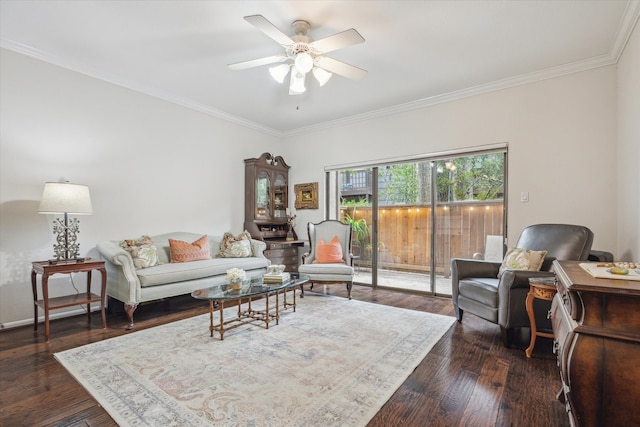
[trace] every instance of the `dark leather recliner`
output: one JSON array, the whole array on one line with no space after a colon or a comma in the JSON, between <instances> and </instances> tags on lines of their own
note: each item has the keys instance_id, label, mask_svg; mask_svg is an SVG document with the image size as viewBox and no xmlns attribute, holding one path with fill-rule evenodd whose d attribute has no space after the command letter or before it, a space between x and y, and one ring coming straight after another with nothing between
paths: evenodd
<instances>
[{"instance_id":1,"label":"dark leather recliner","mask_svg":"<svg viewBox=\"0 0 640 427\"><path fill-rule=\"evenodd\" d=\"M499 280L497 276L502 262L455 258L451 260L452 282L452 298L457 319L461 321L465 310L500 326L503 342L506 347L510 347L515 328L530 326L524 302L529 289L529 277L553 277L552 266L553 260L587 260L593 241L593 233L587 227L575 225L557 224L538 224L529 226L523 230L515 247L538 251L548 251L540 271L514 270L506 270ZM546 314L548 307L538 304L535 308L537 325L547 323Z\"/></svg>"}]
</instances>

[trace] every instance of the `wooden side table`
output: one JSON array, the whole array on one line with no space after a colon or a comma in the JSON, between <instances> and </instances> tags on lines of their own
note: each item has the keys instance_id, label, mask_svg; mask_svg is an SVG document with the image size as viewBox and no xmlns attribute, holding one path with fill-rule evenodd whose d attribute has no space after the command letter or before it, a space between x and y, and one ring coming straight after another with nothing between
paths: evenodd
<instances>
[{"instance_id":1,"label":"wooden side table","mask_svg":"<svg viewBox=\"0 0 640 427\"><path fill-rule=\"evenodd\" d=\"M557 290L554 277L537 277L535 278L529 278L529 282L530 288L526 298L526 310L530 321L531 331L531 338L529 347L525 351L526 358L530 358L534 348L536 339L539 336L553 339L554 337L553 333L541 332L537 331L533 305L534 299L538 299L552 302Z\"/></svg>"},{"instance_id":2,"label":"wooden side table","mask_svg":"<svg viewBox=\"0 0 640 427\"><path fill-rule=\"evenodd\" d=\"M38 323L38 307L43 308L45 317L45 342L49 342L50 329L49 324L49 316L50 310L73 306L87 304L87 310L88 320L90 323L91 315L90 305L94 302L100 302L103 329L106 329L106 314L105 310L106 288L106 275L105 262L94 259L87 258L82 261L60 261L54 264L50 264L49 261L40 261L32 262L32 271L31 276L34 305L34 331L37 331ZM56 274L69 274L79 272L87 272L87 289L86 293L80 293L76 295L49 298L48 285L49 276ZM91 292L91 274L93 270L97 270L101 272L101 295L97 295ZM38 301L36 278L38 274L42 274L42 299Z\"/></svg>"}]
</instances>

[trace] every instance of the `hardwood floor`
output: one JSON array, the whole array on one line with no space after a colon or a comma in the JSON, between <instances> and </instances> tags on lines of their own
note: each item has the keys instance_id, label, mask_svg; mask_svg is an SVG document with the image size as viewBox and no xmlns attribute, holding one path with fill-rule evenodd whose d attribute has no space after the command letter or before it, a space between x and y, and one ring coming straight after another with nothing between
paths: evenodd
<instances>
[{"instance_id":1,"label":"hardwood floor","mask_svg":"<svg viewBox=\"0 0 640 427\"><path fill-rule=\"evenodd\" d=\"M528 360L523 353L527 342L519 343L521 348L506 349L501 344L499 327L472 315L465 314L462 324L457 321L370 422L368 427L413 426L569 426L563 405L554 398L561 385L549 339L539 339L532 358ZM116 426L113 420L52 356L56 352L128 333L124 328L126 321L123 313L108 314L108 329L102 331L99 313L93 313L91 325L87 324L86 315L56 320L51 323L51 342L44 344L43 324L35 335L32 326L0 331L0 426ZM353 285L353 299L453 316L453 308L450 300ZM136 331L208 312L207 305L185 296L142 306L136 310ZM333 295L347 296L342 285L325 286L324 291ZM145 348L142 342L140 348L132 350L132 357ZM323 291L317 285L313 291Z\"/></svg>"}]
</instances>

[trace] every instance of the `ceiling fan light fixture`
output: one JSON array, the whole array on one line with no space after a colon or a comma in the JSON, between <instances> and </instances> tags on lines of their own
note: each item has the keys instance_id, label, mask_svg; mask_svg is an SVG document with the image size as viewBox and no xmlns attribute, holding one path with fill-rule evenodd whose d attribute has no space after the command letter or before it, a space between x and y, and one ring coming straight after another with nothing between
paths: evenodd
<instances>
[{"instance_id":1,"label":"ceiling fan light fixture","mask_svg":"<svg viewBox=\"0 0 640 427\"><path fill-rule=\"evenodd\" d=\"M291 69L291 75L289 93L291 95L303 94L306 90L305 85L305 78L306 74L302 73L297 70L295 66Z\"/></svg>"},{"instance_id":2,"label":"ceiling fan light fixture","mask_svg":"<svg viewBox=\"0 0 640 427\"><path fill-rule=\"evenodd\" d=\"M295 66L298 71L305 74L312 70L314 62L313 58L309 53L305 52L301 52L296 55L295 60Z\"/></svg>"},{"instance_id":3,"label":"ceiling fan light fixture","mask_svg":"<svg viewBox=\"0 0 640 427\"><path fill-rule=\"evenodd\" d=\"M284 80L289 72L290 64L282 64L268 68L271 75L277 82L282 83L284 82Z\"/></svg>"},{"instance_id":4,"label":"ceiling fan light fixture","mask_svg":"<svg viewBox=\"0 0 640 427\"><path fill-rule=\"evenodd\" d=\"M332 76L333 74L323 69L316 67L312 70L314 76L319 83L321 87L325 85Z\"/></svg>"}]
</instances>

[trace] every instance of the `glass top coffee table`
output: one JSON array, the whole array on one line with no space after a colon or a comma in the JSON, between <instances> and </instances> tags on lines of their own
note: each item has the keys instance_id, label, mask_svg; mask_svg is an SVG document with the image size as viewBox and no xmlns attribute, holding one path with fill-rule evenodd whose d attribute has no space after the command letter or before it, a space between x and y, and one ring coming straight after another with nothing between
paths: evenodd
<instances>
[{"instance_id":1,"label":"glass top coffee table","mask_svg":"<svg viewBox=\"0 0 640 427\"><path fill-rule=\"evenodd\" d=\"M304 274L292 273L290 279L282 283L264 283L261 276L251 278L244 281L239 289L233 289L230 283L219 284L211 287L194 291L190 294L194 298L209 301L210 315L210 337L216 330L220 335L220 339L224 340L224 332L247 323L264 322L265 329L268 329L271 321L275 320L276 324L279 324L280 307L279 296L283 295L283 310L290 307L296 312L296 303L295 286L301 286L309 280L309 276ZM225 320L223 312L226 301L236 301L238 309L236 317ZM257 297L265 298L265 309L257 310L252 308L252 300ZM293 290L293 303L287 303L287 290ZM216 303L219 314L219 323L214 325L214 314ZM270 299L271 295L275 295L275 307L270 307Z\"/></svg>"}]
</instances>

